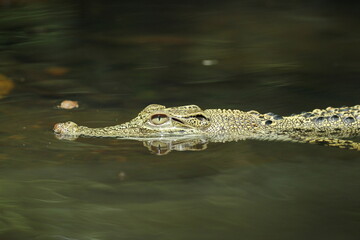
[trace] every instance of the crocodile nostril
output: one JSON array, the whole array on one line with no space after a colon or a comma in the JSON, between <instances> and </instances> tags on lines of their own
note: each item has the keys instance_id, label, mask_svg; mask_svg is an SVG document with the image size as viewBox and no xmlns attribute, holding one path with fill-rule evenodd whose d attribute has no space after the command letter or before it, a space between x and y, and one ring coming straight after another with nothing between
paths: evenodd
<instances>
[{"instance_id":1,"label":"crocodile nostril","mask_svg":"<svg viewBox=\"0 0 360 240\"><path fill-rule=\"evenodd\" d=\"M53 128L53 131L56 133L61 133L61 125L63 124L59 123L56 123Z\"/></svg>"}]
</instances>

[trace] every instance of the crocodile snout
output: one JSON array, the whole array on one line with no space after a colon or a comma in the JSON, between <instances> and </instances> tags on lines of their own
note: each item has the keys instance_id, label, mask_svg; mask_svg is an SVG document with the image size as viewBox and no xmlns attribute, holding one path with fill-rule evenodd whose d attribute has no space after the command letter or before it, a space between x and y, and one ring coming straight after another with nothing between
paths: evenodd
<instances>
[{"instance_id":1,"label":"crocodile snout","mask_svg":"<svg viewBox=\"0 0 360 240\"><path fill-rule=\"evenodd\" d=\"M69 135L76 135L77 129L78 129L78 125L76 123L69 121L68 122L62 123L57 123L55 124L53 129L56 134Z\"/></svg>"}]
</instances>

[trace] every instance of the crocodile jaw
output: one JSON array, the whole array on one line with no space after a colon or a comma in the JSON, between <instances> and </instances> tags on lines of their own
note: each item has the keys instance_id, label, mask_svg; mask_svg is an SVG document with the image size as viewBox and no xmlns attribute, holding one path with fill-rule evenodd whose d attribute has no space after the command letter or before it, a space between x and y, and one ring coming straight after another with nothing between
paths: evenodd
<instances>
[{"instance_id":1,"label":"crocodile jaw","mask_svg":"<svg viewBox=\"0 0 360 240\"><path fill-rule=\"evenodd\" d=\"M126 123L109 127L101 128L91 128L83 126L80 126L73 122L69 121L68 122L60 123L55 124L53 129L58 139L64 139L73 140L80 136L97 137L113 137L125 139L145 140L158 139L169 139L192 138L196 138L203 137L204 133L196 129L188 128L171 127L167 128L154 128L147 126L139 126L131 121Z\"/></svg>"}]
</instances>

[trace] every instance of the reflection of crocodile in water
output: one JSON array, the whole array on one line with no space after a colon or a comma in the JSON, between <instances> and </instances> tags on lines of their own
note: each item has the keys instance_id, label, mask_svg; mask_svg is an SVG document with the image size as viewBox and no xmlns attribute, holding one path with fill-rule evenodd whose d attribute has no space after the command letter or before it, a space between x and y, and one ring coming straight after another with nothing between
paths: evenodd
<instances>
[{"instance_id":1,"label":"reflection of crocodile in water","mask_svg":"<svg viewBox=\"0 0 360 240\"><path fill-rule=\"evenodd\" d=\"M209 109L203 110L194 105L167 108L153 103L140 112L137 117L123 124L101 128L92 128L80 126L73 122L59 123L54 126L54 130L59 138L75 139L79 136L102 137L113 137L143 141L145 146L159 154L163 154L173 150L183 151L190 150L205 150L207 142L218 142L235 141L249 139L289 141L304 143L311 143L348 149L360 150L360 143L346 139L351 137L360 136L360 105L349 107L319 109L295 115L283 117L272 113L261 114L256 111L245 112L238 110Z\"/></svg>"}]
</instances>

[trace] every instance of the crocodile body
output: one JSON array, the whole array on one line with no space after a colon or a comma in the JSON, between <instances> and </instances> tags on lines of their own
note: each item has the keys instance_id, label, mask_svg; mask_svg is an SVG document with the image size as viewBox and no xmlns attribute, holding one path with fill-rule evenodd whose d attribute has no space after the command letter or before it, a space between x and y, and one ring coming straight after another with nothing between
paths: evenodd
<instances>
[{"instance_id":1,"label":"crocodile body","mask_svg":"<svg viewBox=\"0 0 360 240\"><path fill-rule=\"evenodd\" d=\"M353 137L360 136L360 105L349 107L319 109L290 116L281 116L270 113L262 114L256 111L249 111L214 109L203 110L195 105L191 105L167 108L161 105L153 104L148 106L143 110L132 120L123 124L101 128L92 128L80 126L73 122L59 123L55 125L54 130L59 137L76 138L80 136L99 137L111 137L140 140L148 147L161 143L171 144L171 150L180 150L173 146L187 146L188 150L195 150L191 148L200 143L234 141L250 139L287 141L318 144L343 148L360 150L360 144L346 139Z\"/></svg>"}]
</instances>

